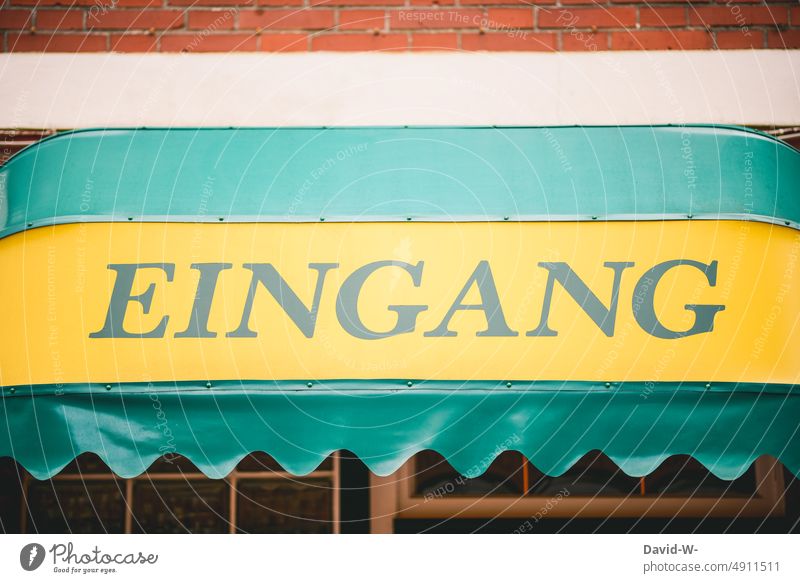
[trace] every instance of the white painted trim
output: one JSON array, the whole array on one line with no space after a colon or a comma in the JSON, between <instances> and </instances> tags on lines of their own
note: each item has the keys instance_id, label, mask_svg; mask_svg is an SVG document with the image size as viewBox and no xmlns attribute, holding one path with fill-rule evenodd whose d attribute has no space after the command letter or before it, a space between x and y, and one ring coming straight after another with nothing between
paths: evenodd
<instances>
[{"instance_id":1,"label":"white painted trim","mask_svg":"<svg viewBox=\"0 0 800 583\"><path fill-rule=\"evenodd\" d=\"M75 128L102 126L213 126L449 124L484 125L711 123L787 125L800 123L800 51L684 51L572 53L449 53L141 54L2 54L0 63L0 127Z\"/></svg>"}]
</instances>

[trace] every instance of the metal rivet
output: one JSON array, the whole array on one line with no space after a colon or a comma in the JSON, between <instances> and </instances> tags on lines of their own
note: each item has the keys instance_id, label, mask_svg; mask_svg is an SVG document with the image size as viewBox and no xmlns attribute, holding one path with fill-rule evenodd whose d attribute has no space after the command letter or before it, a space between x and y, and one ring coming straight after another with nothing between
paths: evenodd
<instances>
[{"instance_id":1,"label":"metal rivet","mask_svg":"<svg viewBox=\"0 0 800 583\"><path fill-rule=\"evenodd\" d=\"M220 221L224 221L224 217L219 217L218 220Z\"/></svg>"},{"instance_id":2,"label":"metal rivet","mask_svg":"<svg viewBox=\"0 0 800 583\"><path fill-rule=\"evenodd\" d=\"M16 388L12 387L9 390L10 393L13 394L16 392Z\"/></svg>"},{"instance_id":3,"label":"metal rivet","mask_svg":"<svg viewBox=\"0 0 800 583\"><path fill-rule=\"evenodd\" d=\"M597 220L598 217L594 215L592 216L591 217L592 220Z\"/></svg>"},{"instance_id":4,"label":"metal rivet","mask_svg":"<svg viewBox=\"0 0 800 583\"><path fill-rule=\"evenodd\" d=\"M306 386L310 388L313 386L313 383L309 381L310 382L307 382Z\"/></svg>"},{"instance_id":5,"label":"metal rivet","mask_svg":"<svg viewBox=\"0 0 800 583\"><path fill-rule=\"evenodd\" d=\"M712 383L706 383L705 387L706 389L710 389L712 385L710 384Z\"/></svg>"},{"instance_id":6,"label":"metal rivet","mask_svg":"<svg viewBox=\"0 0 800 583\"><path fill-rule=\"evenodd\" d=\"M322 222L326 221L325 220L325 218L324 217L320 217L319 221L320 220Z\"/></svg>"},{"instance_id":7,"label":"metal rivet","mask_svg":"<svg viewBox=\"0 0 800 583\"><path fill-rule=\"evenodd\" d=\"M212 383L210 381L206 383L206 388L210 388L209 389L212 387Z\"/></svg>"},{"instance_id":8,"label":"metal rivet","mask_svg":"<svg viewBox=\"0 0 800 583\"><path fill-rule=\"evenodd\" d=\"M413 382L409 380L408 382L407 380L407 385L408 387L412 387L413 386Z\"/></svg>"},{"instance_id":9,"label":"metal rivet","mask_svg":"<svg viewBox=\"0 0 800 583\"><path fill-rule=\"evenodd\" d=\"M611 383L609 382L605 382L605 388L611 388Z\"/></svg>"},{"instance_id":10,"label":"metal rivet","mask_svg":"<svg viewBox=\"0 0 800 583\"><path fill-rule=\"evenodd\" d=\"M692 219L693 217L693 213L692 215L691 213L687 215L687 218Z\"/></svg>"},{"instance_id":11,"label":"metal rivet","mask_svg":"<svg viewBox=\"0 0 800 583\"><path fill-rule=\"evenodd\" d=\"M412 219L412 217L407 217L406 219L407 221L411 221Z\"/></svg>"},{"instance_id":12,"label":"metal rivet","mask_svg":"<svg viewBox=\"0 0 800 583\"><path fill-rule=\"evenodd\" d=\"M509 220L509 216L504 216L503 219L504 221L508 221Z\"/></svg>"},{"instance_id":13,"label":"metal rivet","mask_svg":"<svg viewBox=\"0 0 800 583\"><path fill-rule=\"evenodd\" d=\"M128 217L127 219L128 221L132 221L133 219L133 217Z\"/></svg>"},{"instance_id":14,"label":"metal rivet","mask_svg":"<svg viewBox=\"0 0 800 583\"><path fill-rule=\"evenodd\" d=\"M113 387L109 384L105 386L105 389L108 391L110 391L112 388Z\"/></svg>"},{"instance_id":15,"label":"metal rivet","mask_svg":"<svg viewBox=\"0 0 800 583\"><path fill-rule=\"evenodd\" d=\"M507 382L506 385L509 389L510 388L512 387L512 383L511 382Z\"/></svg>"},{"instance_id":16,"label":"metal rivet","mask_svg":"<svg viewBox=\"0 0 800 583\"><path fill-rule=\"evenodd\" d=\"M27 223L27 227L32 227L33 225L33 223Z\"/></svg>"},{"instance_id":17,"label":"metal rivet","mask_svg":"<svg viewBox=\"0 0 800 583\"><path fill-rule=\"evenodd\" d=\"M785 225L788 225L786 226L790 225L790 221L784 221Z\"/></svg>"}]
</instances>

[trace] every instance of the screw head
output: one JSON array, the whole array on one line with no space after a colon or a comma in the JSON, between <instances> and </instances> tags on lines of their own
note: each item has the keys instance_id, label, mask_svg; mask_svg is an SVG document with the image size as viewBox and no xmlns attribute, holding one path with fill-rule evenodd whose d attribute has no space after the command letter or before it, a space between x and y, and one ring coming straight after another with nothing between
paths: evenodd
<instances>
[{"instance_id":1,"label":"screw head","mask_svg":"<svg viewBox=\"0 0 800 583\"><path fill-rule=\"evenodd\" d=\"M325 218L324 217L320 217L319 221L320 220L322 222L326 221L325 220Z\"/></svg>"},{"instance_id":2,"label":"screw head","mask_svg":"<svg viewBox=\"0 0 800 583\"><path fill-rule=\"evenodd\" d=\"M504 216L503 219L504 221L508 221L509 220L509 216Z\"/></svg>"},{"instance_id":3,"label":"screw head","mask_svg":"<svg viewBox=\"0 0 800 583\"><path fill-rule=\"evenodd\" d=\"M691 213L690 212L687 216L687 218L691 219L693 218L693 214Z\"/></svg>"},{"instance_id":4,"label":"screw head","mask_svg":"<svg viewBox=\"0 0 800 583\"><path fill-rule=\"evenodd\" d=\"M412 219L412 217L406 217L407 222L408 221L411 221Z\"/></svg>"},{"instance_id":5,"label":"screw head","mask_svg":"<svg viewBox=\"0 0 800 583\"><path fill-rule=\"evenodd\" d=\"M598 217L596 215L592 215L591 218L593 220L597 220Z\"/></svg>"},{"instance_id":6,"label":"screw head","mask_svg":"<svg viewBox=\"0 0 800 583\"><path fill-rule=\"evenodd\" d=\"M506 383L507 388L511 388L512 387L512 383L510 381Z\"/></svg>"},{"instance_id":7,"label":"screw head","mask_svg":"<svg viewBox=\"0 0 800 583\"><path fill-rule=\"evenodd\" d=\"M407 380L407 385L408 387L412 387L413 386L413 382L409 380L408 382Z\"/></svg>"},{"instance_id":8,"label":"screw head","mask_svg":"<svg viewBox=\"0 0 800 583\"><path fill-rule=\"evenodd\" d=\"M706 383L705 386L706 389L710 389L712 385L710 384L712 383Z\"/></svg>"},{"instance_id":9,"label":"screw head","mask_svg":"<svg viewBox=\"0 0 800 583\"><path fill-rule=\"evenodd\" d=\"M309 381L309 383L308 381L306 385L309 389L310 388L313 386L313 383Z\"/></svg>"},{"instance_id":10,"label":"screw head","mask_svg":"<svg viewBox=\"0 0 800 583\"><path fill-rule=\"evenodd\" d=\"M212 384L209 380L209 382L207 382L205 386L210 389L212 386Z\"/></svg>"},{"instance_id":11,"label":"screw head","mask_svg":"<svg viewBox=\"0 0 800 583\"><path fill-rule=\"evenodd\" d=\"M106 390L109 391L113 388L112 387L110 384L107 384L105 387Z\"/></svg>"},{"instance_id":12,"label":"screw head","mask_svg":"<svg viewBox=\"0 0 800 583\"><path fill-rule=\"evenodd\" d=\"M16 392L16 388L15 387L11 387L9 390L10 393L13 394Z\"/></svg>"},{"instance_id":13,"label":"screw head","mask_svg":"<svg viewBox=\"0 0 800 583\"><path fill-rule=\"evenodd\" d=\"M605 382L605 388L611 388L611 383L609 382Z\"/></svg>"}]
</instances>

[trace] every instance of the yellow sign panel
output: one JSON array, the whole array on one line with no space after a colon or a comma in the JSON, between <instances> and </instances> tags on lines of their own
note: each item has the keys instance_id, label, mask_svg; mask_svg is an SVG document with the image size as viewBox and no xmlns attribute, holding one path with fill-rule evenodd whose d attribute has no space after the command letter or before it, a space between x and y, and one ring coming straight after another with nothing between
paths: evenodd
<instances>
[{"instance_id":1,"label":"yellow sign panel","mask_svg":"<svg viewBox=\"0 0 800 583\"><path fill-rule=\"evenodd\" d=\"M177 380L360 379L675 381L721 381L795 383L800 381L800 271L797 267L800 234L793 230L759 223L687 221L681 222L538 223L162 224L72 224L31 230L0 240L0 270L4 275L0 298L6 312L0 323L0 382L5 386L24 384Z\"/></svg>"}]
</instances>

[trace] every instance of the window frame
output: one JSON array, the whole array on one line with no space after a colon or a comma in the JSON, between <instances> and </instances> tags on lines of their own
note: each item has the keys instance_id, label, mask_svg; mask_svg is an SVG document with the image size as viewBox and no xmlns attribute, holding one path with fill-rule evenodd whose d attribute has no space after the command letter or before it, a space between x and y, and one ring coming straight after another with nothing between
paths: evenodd
<instances>
[{"instance_id":1,"label":"window frame","mask_svg":"<svg viewBox=\"0 0 800 583\"><path fill-rule=\"evenodd\" d=\"M412 457L394 474L388 478L396 483L394 519L460 519L491 518L528 518L535 517L569 519L628 518L686 518L775 517L785 515L783 467L776 459L769 456L760 456L755 463L756 494L748 497L700 496L577 496L552 494L541 496L502 496L431 498L413 494L417 458Z\"/></svg>"},{"instance_id":2,"label":"window frame","mask_svg":"<svg viewBox=\"0 0 800 583\"><path fill-rule=\"evenodd\" d=\"M199 472L145 472L132 478L121 478L112 472L72 473L68 474L62 472L51 477L51 481L79 481L83 482L109 480L124 482L123 501L125 509L123 534L131 534L138 531L133 531L133 522L134 486L135 482L150 482L179 480L192 481L212 479ZM238 466L223 479L228 485L228 506L227 510L228 534L237 534L237 513L238 481L243 480L261 479L265 481L299 477L285 471L257 471L239 470ZM338 452L333 452L332 467L328 470L316 470L301 477L305 479L325 478L331 480L332 486L332 534L339 534L341 529L340 486L340 461ZM25 471L21 487L20 533L28 535L28 487L35 478Z\"/></svg>"}]
</instances>

